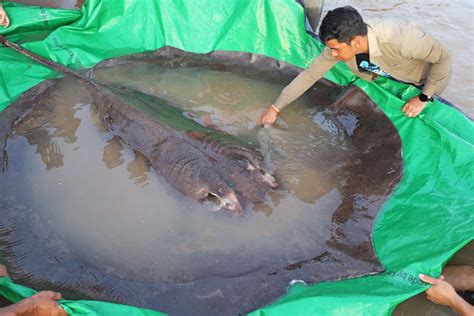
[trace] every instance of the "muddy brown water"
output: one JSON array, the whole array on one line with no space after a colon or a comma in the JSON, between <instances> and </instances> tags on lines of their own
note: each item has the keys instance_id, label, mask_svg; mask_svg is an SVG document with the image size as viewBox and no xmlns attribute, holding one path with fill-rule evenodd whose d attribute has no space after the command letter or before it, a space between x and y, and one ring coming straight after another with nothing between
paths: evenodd
<instances>
[{"instance_id":1,"label":"muddy brown water","mask_svg":"<svg viewBox=\"0 0 474 316\"><path fill-rule=\"evenodd\" d=\"M8 183L16 187L14 196L20 196L46 225L45 229L53 231L87 257L91 264L103 266L106 271L129 279L165 282L178 280L183 282L212 275L232 276L245 273L274 260L283 253L287 255L307 252L315 243L330 236L331 211L338 206L337 199L330 198L338 194L337 172L319 172L328 161L318 158L321 154L343 156L351 148L339 135L337 130L327 131L315 124L311 118L324 115L324 111L312 116L304 100L295 106L301 110L294 111L287 119L291 127L287 130L268 129L267 137L276 143L274 164L282 185L288 193L274 193L273 199L241 218L219 215L212 204L201 204L183 196L158 177L143 157L107 131L90 107L86 91L72 79L65 79L52 89L30 115L15 127L6 148L9 160L8 170L2 177L2 183ZM250 107L255 113L261 112L266 101L274 97L281 87L242 79L231 73L222 73L206 70L177 69L166 73L156 69L151 69L168 78L163 85L172 85L178 92L172 99L177 102L184 79L197 84L183 94L185 108L193 110L192 94L212 86L215 81L233 83L232 95L223 96L225 90L219 89L219 94L209 92L209 99L226 110L231 102L240 102ZM114 78L133 78L145 69L134 65L122 67L124 72L113 70L108 74ZM313 203L325 196L328 201L327 210L315 216ZM251 125L252 115L244 108L245 115L239 119L243 126ZM226 271L229 264L226 260L242 260L241 271L233 265L232 271ZM148 81L154 89L161 90L155 81L143 74L142 86ZM259 257L263 260L255 266L244 262L246 257ZM197 104L194 115L202 114L203 109ZM231 113L222 113L222 118L233 117ZM201 263L200 272L196 272L196 261ZM215 114L212 105L208 103L209 113ZM309 145L308 138L315 138L315 142ZM207 103L201 99L196 104Z\"/></svg>"},{"instance_id":2,"label":"muddy brown water","mask_svg":"<svg viewBox=\"0 0 474 316\"><path fill-rule=\"evenodd\" d=\"M470 0L419 0L415 1L389 0L380 1L376 0L367 1L361 0L333 0L325 2L322 17L331 9L342 6L351 5L358 9L366 20L389 17L403 19L409 21L417 21L432 35L450 47L454 57L453 66L453 72L449 85L442 95L458 107L472 119L474 118L474 91L473 87L474 79L474 64L471 59L474 53L474 2ZM84 0L18 0L18 2L30 5L36 5L52 7L71 8L69 9L80 8L83 4Z\"/></svg>"}]
</instances>

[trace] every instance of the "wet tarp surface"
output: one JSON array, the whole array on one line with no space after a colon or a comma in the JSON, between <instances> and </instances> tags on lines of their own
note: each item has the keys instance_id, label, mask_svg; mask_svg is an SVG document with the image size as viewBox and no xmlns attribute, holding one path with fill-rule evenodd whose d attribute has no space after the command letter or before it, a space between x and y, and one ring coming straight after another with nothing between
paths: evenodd
<instances>
[{"instance_id":1,"label":"wet tarp surface","mask_svg":"<svg viewBox=\"0 0 474 316\"><path fill-rule=\"evenodd\" d=\"M418 273L439 274L442 265L459 249L474 237L473 225L474 203L472 199L474 178L474 129L471 121L455 109L437 101L427 107L422 115L415 119L407 119L399 110L406 100L419 92L415 88L381 78L374 83L368 83L352 75L344 65L338 65L326 77L340 84L352 83L363 89L382 110L397 128L402 140L405 171L403 179L377 219L374 229L374 242L376 253L387 271L381 275L336 282L327 282L308 287L300 285L293 286L287 296L278 302L254 313L276 315L317 313L334 315L351 313L372 314L388 313L401 301L426 289L416 277ZM76 12L57 10L58 19L69 25L58 28L43 41L29 42L25 46L42 55L74 68L87 68L106 58L154 49L167 45L197 53L219 50L243 51L265 55L302 67L308 65L321 49L321 45L305 32L303 20L303 8L291 1L236 1L232 3L217 3L210 1L168 1L146 5L131 1L108 3L90 0L83 8L79 18ZM0 52L2 82L0 104L3 109L27 89L46 78L57 76L54 72L35 64L3 47ZM126 307L97 302L63 302L70 314L100 314L117 307L117 313L137 314L154 312L135 310L126 311ZM11 283L8 278L2 278L2 293L14 302L30 294L29 290ZM54 11L37 8L30 8L38 17L36 28L42 30L50 16L41 13ZM31 23L31 18L22 17L11 11L12 23L23 24ZM2 34L18 34L7 28Z\"/></svg>"}]
</instances>

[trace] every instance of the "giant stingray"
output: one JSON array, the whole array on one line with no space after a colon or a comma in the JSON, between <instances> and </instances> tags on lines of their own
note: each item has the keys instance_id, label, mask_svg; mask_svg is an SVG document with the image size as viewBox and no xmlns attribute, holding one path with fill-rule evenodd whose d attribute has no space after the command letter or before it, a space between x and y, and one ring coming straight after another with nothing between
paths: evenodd
<instances>
[{"instance_id":1,"label":"giant stingray","mask_svg":"<svg viewBox=\"0 0 474 316\"><path fill-rule=\"evenodd\" d=\"M37 61L61 73L74 76L88 85L94 94L94 103L110 130L148 158L152 166L170 183L182 193L198 200L204 200L210 197L218 198L222 208L237 212L242 210L243 201L255 203L263 201L268 190L277 186L273 177L264 170L261 155L232 136L207 129L192 123L175 108L169 105L163 100L157 100L138 93L133 94L132 99L126 89L101 85L94 80L41 57L0 36L0 42ZM154 111L160 115L153 117Z\"/></svg>"},{"instance_id":2,"label":"giant stingray","mask_svg":"<svg viewBox=\"0 0 474 316\"><path fill-rule=\"evenodd\" d=\"M312 99L323 99L322 91L331 91L326 99L335 101L327 105L334 122L344 130L352 146L352 153L345 167L347 176L340 188L340 200L332 216L330 236L319 245L314 245L314 253L287 258L283 253L281 259L250 270L243 274L238 273L223 275L215 274L207 277L173 282L140 282L112 275L98 267L83 264L68 248L64 241L54 239L55 248L34 251L37 266L49 267L43 270L22 266L22 260L28 251L14 241L21 239L22 245L35 244L35 237L29 233L27 217L19 219L16 215L22 208L21 203L10 196L2 198L0 208L3 218L1 228L2 252L6 255L9 265L17 278L33 286L61 290L68 297L100 299L155 309L175 315L231 315L250 311L268 304L285 294L291 280L302 280L310 284L323 281L349 278L381 272L383 268L375 255L372 242L373 222L384 203L400 180L402 174L401 141L395 128L389 120L365 93L355 86L343 87L321 80L316 86L328 89L311 88L306 94ZM126 63L158 63L166 67L205 67L210 69L233 72L271 82L288 83L301 69L264 56L245 53L216 51L208 54L192 54L166 46L158 51L127 56L102 62L98 67L106 67ZM5 139L13 120L22 114L52 83L47 81L31 89L5 111L1 117L1 138ZM131 91L125 87L108 86L115 93L138 100L157 100L153 96ZM150 136L145 134L135 138L134 142L146 142ZM239 260L225 268L230 272L243 262ZM200 139L201 134L190 133ZM348 125L348 116L353 119ZM177 148L171 145L171 152ZM132 119L130 125L135 126Z\"/></svg>"}]
</instances>

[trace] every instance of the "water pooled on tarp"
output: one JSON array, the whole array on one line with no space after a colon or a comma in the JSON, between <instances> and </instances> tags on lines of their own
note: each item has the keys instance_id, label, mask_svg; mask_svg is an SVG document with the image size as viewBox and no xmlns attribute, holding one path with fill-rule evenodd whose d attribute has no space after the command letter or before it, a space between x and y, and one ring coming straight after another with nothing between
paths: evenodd
<instances>
[{"instance_id":1,"label":"water pooled on tarp","mask_svg":"<svg viewBox=\"0 0 474 316\"><path fill-rule=\"evenodd\" d=\"M297 195L302 201L315 203L317 199L337 186L338 180L337 172L342 173L342 165L346 163L350 155L351 146L346 131L322 105L330 102L327 97L320 100L320 106L314 106L311 100L305 97L291 105L291 111L286 111L272 128L258 129L258 121L262 113L281 91L282 85L260 81L229 72L217 71L199 67L191 68L169 68L147 64L124 64L95 71L95 77L99 82L119 84L153 95L165 98L180 107L188 116L201 124L235 135L239 135L258 146L265 155L268 164L272 167L287 190ZM325 116L324 122L313 121L312 117ZM325 124L330 124L331 128L327 129Z\"/></svg>"},{"instance_id":2,"label":"water pooled on tarp","mask_svg":"<svg viewBox=\"0 0 474 316\"><path fill-rule=\"evenodd\" d=\"M311 123L308 105L303 102L295 106L302 107L289 118L290 126L287 130L267 129L269 137L277 146L279 153L272 162L283 186L294 194L279 192L274 194L277 206L270 200L264 212L249 211L240 218L208 211L210 207L184 197L173 189L151 170L142 156L105 130L89 106L90 100L86 91L74 81L66 79L61 81L44 95L31 113L13 129L14 135L9 138L7 148L10 164L2 182L9 183L15 196L34 210L44 221L45 229L57 234L95 266L102 266L110 273L130 279L163 282L184 282L216 275L228 277L247 273L268 265L282 265L305 259L305 252L315 250L314 244L329 235L330 215L338 205L337 201L316 212L312 204L325 195L337 196L337 185L321 165L317 170L318 162L310 163L322 151L331 150L330 135ZM192 92L214 86L211 82L232 82L235 100L247 94L249 86L264 97L266 91L275 92L282 87L263 84L243 78L240 86L237 75L186 69L177 73L187 78L191 88L194 81L199 89L185 89L185 95L175 94L171 100L197 113L206 107L213 114L220 115L228 102L216 97L221 91L210 93L208 99L202 100L199 94L193 99ZM182 77L171 74L168 83L177 87L182 83ZM228 108L227 117L231 121L238 109ZM255 117L240 118L242 125L248 125ZM312 144L305 138L309 133L318 141ZM266 103L254 96L254 102ZM255 114L262 110L261 106L253 110ZM324 174L324 179L318 179L318 174ZM320 143L328 144L318 149ZM340 147L347 146L340 140ZM344 151L334 147L334 151Z\"/></svg>"}]
</instances>

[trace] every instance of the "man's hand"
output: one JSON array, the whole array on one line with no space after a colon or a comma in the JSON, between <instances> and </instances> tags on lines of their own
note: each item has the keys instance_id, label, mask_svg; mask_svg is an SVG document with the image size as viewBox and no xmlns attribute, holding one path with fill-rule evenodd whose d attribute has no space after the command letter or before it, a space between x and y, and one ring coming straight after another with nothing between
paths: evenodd
<instances>
[{"instance_id":1,"label":"man's hand","mask_svg":"<svg viewBox=\"0 0 474 316\"><path fill-rule=\"evenodd\" d=\"M428 299L434 303L437 304L449 306L452 306L453 302L458 295L452 286L452 285L445 281L443 275L438 279L425 275L421 274L419 276L421 280L432 285L426 292Z\"/></svg>"},{"instance_id":2,"label":"man's hand","mask_svg":"<svg viewBox=\"0 0 474 316\"><path fill-rule=\"evenodd\" d=\"M420 101L418 96L416 96L412 98L403 106L402 111L407 117L416 117L425 107L427 103L428 102L424 102Z\"/></svg>"},{"instance_id":3,"label":"man's hand","mask_svg":"<svg viewBox=\"0 0 474 316\"><path fill-rule=\"evenodd\" d=\"M9 18L3 7L0 2L0 25L1 25L5 28L9 26L10 22Z\"/></svg>"},{"instance_id":4,"label":"man's hand","mask_svg":"<svg viewBox=\"0 0 474 316\"><path fill-rule=\"evenodd\" d=\"M474 309L471 305L462 299L456 292L452 285L445 281L443 276L437 279L426 275L420 274L419 276L422 281L433 285L427 290L426 289L427 298L431 301L436 304L445 305L450 307L454 309L458 314L463 315L473 315Z\"/></svg>"},{"instance_id":5,"label":"man's hand","mask_svg":"<svg viewBox=\"0 0 474 316\"><path fill-rule=\"evenodd\" d=\"M0 277L4 277L4 276L8 277L9 275L7 270L5 266L0 264Z\"/></svg>"},{"instance_id":6,"label":"man's hand","mask_svg":"<svg viewBox=\"0 0 474 316\"><path fill-rule=\"evenodd\" d=\"M272 104L262 115L260 121L260 123L261 125L272 124L276 121L278 114L278 113L274 106Z\"/></svg>"},{"instance_id":7,"label":"man's hand","mask_svg":"<svg viewBox=\"0 0 474 316\"><path fill-rule=\"evenodd\" d=\"M0 315L30 316L67 316L67 314L64 310L56 301L61 299L61 294L56 292L48 291L41 291L32 296L21 301L17 303L4 308L0 308Z\"/></svg>"},{"instance_id":8,"label":"man's hand","mask_svg":"<svg viewBox=\"0 0 474 316\"><path fill-rule=\"evenodd\" d=\"M22 300L17 303L0 309L0 315L5 316L67 316L67 314L64 310L56 301L61 299L61 294L53 291L41 291L32 296ZM5 266L0 264L0 277L7 276L9 275Z\"/></svg>"}]
</instances>

